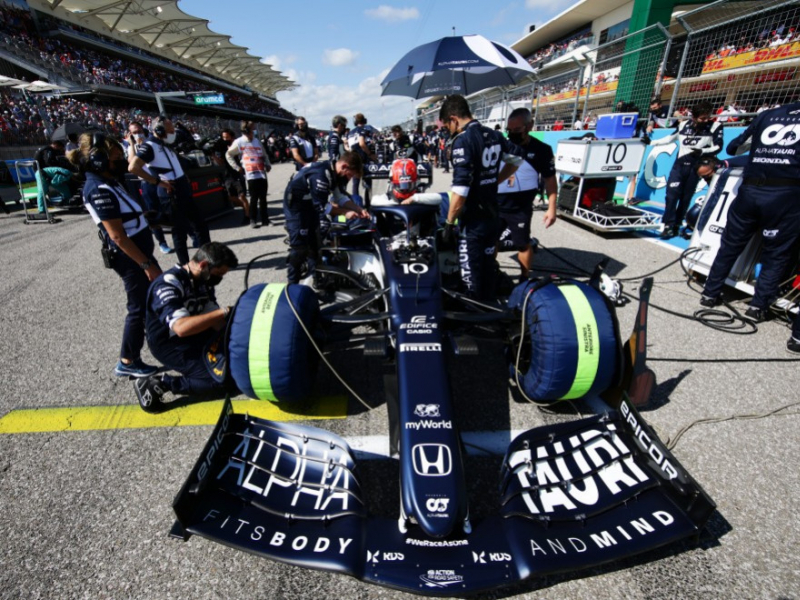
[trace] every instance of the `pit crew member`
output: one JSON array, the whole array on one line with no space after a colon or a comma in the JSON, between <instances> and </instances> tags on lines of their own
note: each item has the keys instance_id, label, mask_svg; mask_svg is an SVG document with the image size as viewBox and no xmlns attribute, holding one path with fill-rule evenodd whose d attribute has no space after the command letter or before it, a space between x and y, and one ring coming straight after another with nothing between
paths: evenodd
<instances>
[{"instance_id":1,"label":"pit crew member","mask_svg":"<svg viewBox=\"0 0 800 600\"><path fill-rule=\"evenodd\" d=\"M529 135L533 125L533 120L530 110L523 108L518 108L509 115L507 126L509 140L524 150L523 161L514 175L498 188L498 201L500 216L504 226L498 245L500 250L517 250L521 271L521 277L525 279L533 265L534 255L531 239L531 224L534 200L539 191L541 177L548 199L548 208L543 218L545 229L556 223L556 209L557 183L555 173L554 153L551 147Z\"/></svg>"},{"instance_id":2,"label":"pit crew member","mask_svg":"<svg viewBox=\"0 0 800 600\"><path fill-rule=\"evenodd\" d=\"M332 128L328 138L327 144L328 160L338 160L345 149L342 136L344 135L347 125L347 119L341 115L335 115L332 120Z\"/></svg>"},{"instance_id":3,"label":"pit crew member","mask_svg":"<svg viewBox=\"0 0 800 600\"><path fill-rule=\"evenodd\" d=\"M653 142L646 136L642 137L643 142L653 145L662 145L669 144L677 140L679 144L678 156L673 166L668 179L663 219L664 229L659 237L666 240L676 236L696 189L699 179L697 172L698 164L701 158L707 156L714 156L721 150L723 141L723 124L711 120L712 106L706 102L700 102L691 108L692 118L677 124L674 133Z\"/></svg>"},{"instance_id":4,"label":"pit crew member","mask_svg":"<svg viewBox=\"0 0 800 600\"><path fill-rule=\"evenodd\" d=\"M363 165L378 161L377 155L375 154L373 138L375 134L375 130L372 126L368 125L366 117L361 113L357 113L354 117L354 127L348 135L347 140L349 151L354 152L359 156ZM358 195L361 176L353 177L353 195ZM368 181L364 181L364 185L365 189L371 189L371 183Z\"/></svg>"},{"instance_id":5,"label":"pit crew member","mask_svg":"<svg viewBox=\"0 0 800 600\"><path fill-rule=\"evenodd\" d=\"M182 168L177 156L170 146L176 139L175 128L170 119L160 116L153 121L152 134L143 144L138 145L136 153L129 165L129 171L155 187L161 205L171 205L173 247L180 264L186 264L189 260L187 245L187 236L191 228L201 245L210 241L209 231L194 202L190 183Z\"/></svg>"},{"instance_id":6,"label":"pit crew member","mask_svg":"<svg viewBox=\"0 0 800 600\"><path fill-rule=\"evenodd\" d=\"M226 157L226 153L233 143L236 137L232 129L226 128L221 131L220 138L215 141L212 147L212 152L211 156L214 163L218 166L224 168L224 176L223 183L232 205L240 205L243 209L242 225L249 224L249 216L250 212L249 205L246 195L246 184L243 175L238 169L231 166ZM235 161L239 169L242 165Z\"/></svg>"},{"instance_id":7,"label":"pit crew member","mask_svg":"<svg viewBox=\"0 0 800 600\"><path fill-rule=\"evenodd\" d=\"M173 267L154 280L147 293L146 324L148 346L153 354L167 369L179 372L179 376L165 374L138 379L133 385L141 408L147 412L159 412L164 409L163 398L166 393L197 396L212 396L225 393L226 386L213 377L204 359L210 344L217 339L226 322L231 307L221 307L216 303L215 288L227 273L238 266L238 259L230 248L221 243L213 242L203 245L186 265Z\"/></svg>"},{"instance_id":8,"label":"pit crew member","mask_svg":"<svg viewBox=\"0 0 800 600\"><path fill-rule=\"evenodd\" d=\"M162 213L162 209L157 192L157 187L140 178L140 191L145 207L148 211L152 211L157 214L152 220L156 222L150 226L151 231L157 242L162 253L167 254L174 252L167 243L163 229L157 222ZM126 157L129 163L133 160L140 145L144 143L147 138L147 134L142 124L138 121L134 121L129 124L127 132L122 142L123 147L126 153Z\"/></svg>"},{"instance_id":9,"label":"pit crew member","mask_svg":"<svg viewBox=\"0 0 800 600\"><path fill-rule=\"evenodd\" d=\"M289 146L295 165L296 172L307 165L317 161L319 157L319 153L315 141L309 132L307 122L304 117L298 116L295 122L296 128L289 140Z\"/></svg>"},{"instance_id":10,"label":"pit crew member","mask_svg":"<svg viewBox=\"0 0 800 600\"><path fill-rule=\"evenodd\" d=\"M748 139L752 139L748 162L744 167L742 184L729 210L719 249L706 281L701 302L705 306L712 306L719 302L723 284L737 258L752 236L759 232L762 239L761 272L756 282L754 296L744 316L754 322L764 321L768 308L775 299L792 255L791 251L800 236L800 106L798 102L761 112L741 135L731 141L725 150L732 156Z\"/></svg>"},{"instance_id":11,"label":"pit crew member","mask_svg":"<svg viewBox=\"0 0 800 600\"><path fill-rule=\"evenodd\" d=\"M668 127L669 120L669 107L664 107L660 98L655 98L651 100L646 128L646 133L651 134L654 129Z\"/></svg>"},{"instance_id":12,"label":"pit crew member","mask_svg":"<svg viewBox=\"0 0 800 600\"><path fill-rule=\"evenodd\" d=\"M407 134L405 133L400 125L394 125L391 129L391 133L393 138L392 147L395 159L402 158L408 158L414 160L417 164L423 160L425 153L424 145L419 143L413 143Z\"/></svg>"},{"instance_id":13,"label":"pit crew member","mask_svg":"<svg viewBox=\"0 0 800 600\"><path fill-rule=\"evenodd\" d=\"M496 263L494 253L501 231L497 199L498 186L517 170L522 161L519 156L523 150L510 143L501 133L483 126L473 119L466 99L459 95L451 95L445 99L440 110L439 119L453 140L452 147L453 176L448 214L443 235L445 244L453 235L457 218L461 228L458 248L462 282L467 293L477 299L492 299L495 293L494 276ZM500 170L501 159L506 163Z\"/></svg>"},{"instance_id":14,"label":"pit crew member","mask_svg":"<svg viewBox=\"0 0 800 600\"><path fill-rule=\"evenodd\" d=\"M119 181L128 169L123 148L117 141L100 134L82 134L79 139L79 148L70 153L69 160L85 174L86 180L83 189L83 200L104 241L104 260L107 266L115 271L122 280L127 297L127 309L119 360L114 370L115 375L141 378L150 376L157 372L157 367L145 364L140 357L145 338L145 303L149 284L161 274L161 269L153 255L154 242L140 204Z\"/></svg>"},{"instance_id":15,"label":"pit crew member","mask_svg":"<svg viewBox=\"0 0 800 600\"><path fill-rule=\"evenodd\" d=\"M360 158L355 152L344 152L338 160L315 162L298 171L289 182L285 192L283 205L286 225L289 235L289 252L287 260L287 277L289 283L299 283L301 276L314 276L317 255L320 245L319 232L321 219L328 215L332 217L343 215L347 218L369 218L369 214L349 197L344 191L344 187L351 178L361 175L363 166Z\"/></svg>"}]
</instances>

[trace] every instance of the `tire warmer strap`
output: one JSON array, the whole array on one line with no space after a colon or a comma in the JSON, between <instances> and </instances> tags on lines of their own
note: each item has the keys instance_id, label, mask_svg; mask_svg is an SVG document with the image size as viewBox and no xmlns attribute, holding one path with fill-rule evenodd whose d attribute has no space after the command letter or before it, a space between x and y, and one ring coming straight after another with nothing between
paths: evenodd
<instances>
[{"instance_id":1,"label":"tire warmer strap","mask_svg":"<svg viewBox=\"0 0 800 600\"><path fill-rule=\"evenodd\" d=\"M563 295L570 307L576 331L578 356L575 377L570 389L560 400L567 400L583 397L590 390L596 379L600 357L599 333L593 309L585 295L577 286L565 285L558 288Z\"/></svg>"},{"instance_id":2,"label":"tire warmer strap","mask_svg":"<svg viewBox=\"0 0 800 600\"><path fill-rule=\"evenodd\" d=\"M256 305L251 324L248 354L248 363L252 389L260 400L276 401L272 386L269 367L270 363L270 352L271 336L276 308L286 284L269 284L263 290Z\"/></svg>"}]
</instances>

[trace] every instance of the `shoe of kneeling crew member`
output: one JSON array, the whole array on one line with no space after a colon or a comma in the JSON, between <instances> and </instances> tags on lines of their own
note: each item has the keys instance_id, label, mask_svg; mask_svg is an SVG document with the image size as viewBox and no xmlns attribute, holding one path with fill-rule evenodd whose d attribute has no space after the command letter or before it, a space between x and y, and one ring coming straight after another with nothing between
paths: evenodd
<instances>
[{"instance_id":1,"label":"shoe of kneeling crew member","mask_svg":"<svg viewBox=\"0 0 800 600\"><path fill-rule=\"evenodd\" d=\"M795 339L794 337L790 337L786 345L786 349L789 353L796 354L800 355L800 340Z\"/></svg>"},{"instance_id":2,"label":"shoe of kneeling crew member","mask_svg":"<svg viewBox=\"0 0 800 600\"><path fill-rule=\"evenodd\" d=\"M712 308L721 305L722 301L720 297L713 298L705 295L701 295L700 305L708 308Z\"/></svg>"},{"instance_id":3,"label":"shoe of kneeling crew member","mask_svg":"<svg viewBox=\"0 0 800 600\"><path fill-rule=\"evenodd\" d=\"M134 388L140 406L145 412L152 413L157 413L161 412L165 409L165 405L162 400L167 391L165 387L162 379L155 376L138 379L134 382Z\"/></svg>"},{"instance_id":4,"label":"shoe of kneeling crew member","mask_svg":"<svg viewBox=\"0 0 800 600\"><path fill-rule=\"evenodd\" d=\"M143 362L140 357L134 360L127 364L119 360L114 370L115 375L122 377L146 378L156 374L160 368L150 365Z\"/></svg>"},{"instance_id":5,"label":"shoe of kneeling crew member","mask_svg":"<svg viewBox=\"0 0 800 600\"><path fill-rule=\"evenodd\" d=\"M766 320L767 316L765 310L757 307L750 306L746 311L743 316L744 319L753 323L760 323Z\"/></svg>"}]
</instances>

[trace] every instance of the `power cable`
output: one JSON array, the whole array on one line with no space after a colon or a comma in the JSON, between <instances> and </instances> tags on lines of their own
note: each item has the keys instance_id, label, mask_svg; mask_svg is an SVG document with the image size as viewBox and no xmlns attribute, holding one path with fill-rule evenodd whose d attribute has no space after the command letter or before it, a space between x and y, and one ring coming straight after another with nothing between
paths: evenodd
<instances>
[{"instance_id":1,"label":"power cable","mask_svg":"<svg viewBox=\"0 0 800 600\"><path fill-rule=\"evenodd\" d=\"M340 375L327 359L322 351L319 347L298 313L288 293L288 285L284 289L284 295L294 315L307 337L313 347L319 355L321 359L331 372L358 401L370 411L374 408L357 394Z\"/></svg>"},{"instance_id":2,"label":"power cable","mask_svg":"<svg viewBox=\"0 0 800 600\"><path fill-rule=\"evenodd\" d=\"M699 419L690 423L682 428L673 436L667 439L666 445L669 450L674 449L678 442L685 433L697 425L718 423L739 420L753 420L765 418L772 416L781 416L800 415L800 412L785 413L781 415L776 414L784 410L800 405L800 401L797 401L763 413L749 414L732 415L724 417L715 417Z\"/></svg>"}]
</instances>

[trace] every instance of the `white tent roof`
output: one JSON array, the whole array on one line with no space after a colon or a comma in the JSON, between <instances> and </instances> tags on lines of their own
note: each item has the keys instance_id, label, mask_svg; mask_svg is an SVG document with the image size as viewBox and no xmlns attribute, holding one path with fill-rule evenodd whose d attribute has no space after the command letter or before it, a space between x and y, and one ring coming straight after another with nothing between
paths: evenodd
<instances>
[{"instance_id":1,"label":"white tent roof","mask_svg":"<svg viewBox=\"0 0 800 600\"><path fill-rule=\"evenodd\" d=\"M231 43L230 36L215 32L208 28L208 21L185 13L178 6L177 0L30 0L29 5L43 12L52 12L55 17L63 17L62 9L72 18L68 20L104 35L114 34L128 43L184 64L205 73L270 96L279 91L292 88L296 84L257 57L249 54L247 48Z\"/></svg>"}]
</instances>

